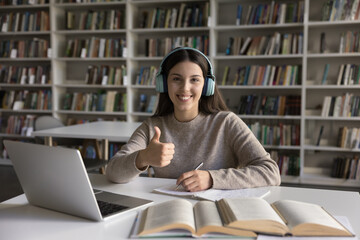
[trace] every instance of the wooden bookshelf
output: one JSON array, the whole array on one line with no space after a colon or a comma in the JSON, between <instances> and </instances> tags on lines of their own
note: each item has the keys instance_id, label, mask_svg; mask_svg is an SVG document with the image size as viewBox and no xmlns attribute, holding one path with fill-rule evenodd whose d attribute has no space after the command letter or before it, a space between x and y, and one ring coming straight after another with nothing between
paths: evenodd
<instances>
[{"instance_id":1,"label":"wooden bookshelf","mask_svg":"<svg viewBox=\"0 0 360 240\"><path fill-rule=\"evenodd\" d=\"M347 93L359 96L360 84L337 84L340 67L345 64L360 66L360 52L356 51L340 51L341 35L345 44L350 35L359 36L360 19L356 15L352 18L346 18L347 11L339 17L331 16L333 6L329 6L328 18L321 16L327 0L259 1L255 3L247 0L160 0L84 1L80 2L61 0L51 0L48 4L9 6L1 7L0 12L3 16L9 12L46 11L50 13L50 31L4 32L0 40L41 38L50 40L51 56L44 58L0 58L0 65L24 66L51 65L51 82L43 85L0 84L1 91L11 91L48 89L52 91L52 110L25 110L34 115L51 114L65 122L70 119L74 121L103 119L133 122L142 121L152 114L148 112L140 111L139 105L144 96L149 100L156 92L150 78L138 81L144 69L157 68L165 54L174 46L182 45L189 41L207 54L213 64L218 86L231 109L248 124L258 124L264 128L282 125L299 126L296 138L297 144L279 144L275 145L264 143L264 147L270 152L275 151L280 156L296 156L300 159L297 163L298 172L297 176L282 174L283 183L319 185L331 185L339 187L360 187L360 180L330 178L334 158L340 156L352 157L359 156L359 149L342 148L337 146L336 141L340 127L359 128L359 116L321 116L325 96L341 96ZM300 96L299 113L293 115L267 115L239 113L240 97L250 95L273 97L280 96ZM106 93L115 91L126 96L126 108L122 111L80 111L63 108L65 95L80 92L84 94L95 94L99 91ZM114 56L101 55L87 56L82 48L76 54L65 55L70 42L90 41L93 39L122 39L124 43L121 54ZM121 85L102 84L102 72L100 84L86 84L86 76L89 66L116 68L122 66L126 68ZM271 66L275 69L287 66L291 74L297 73L297 78L290 84L259 84L258 77L265 76L266 66ZM239 67L264 66L255 71L257 84L233 84ZM249 37L251 40L249 47L255 38L260 44L253 44L253 50L239 53L239 48ZM90 18L88 27L84 26L85 18L91 13L98 17L99 21L105 16L113 21L97 22ZM229 38L243 39L235 54L233 49L229 49ZM18 110L1 109L1 116L6 118L13 114L20 115ZM171 22L171 15L184 12L182 21ZM278 52L270 52L271 41L276 42L276 37L278 41ZM322 125L323 129L319 146L315 145ZM237 20L239 4L242 8L241 19ZM293 14L276 15L281 9ZM323 77L326 64L329 64L325 82ZM222 82L226 68L230 69L226 77L227 81ZM258 8L263 8L263 15L255 15ZM114 16L121 16L120 25ZM11 135L1 134L3 139ZM282 50L285 46L289 47L287 51ZM150 49L157 45L156 51ZM262 76L257 71L264 71ZM192 17L197 20L188 20Z\"/></svg>"}]
</instances>

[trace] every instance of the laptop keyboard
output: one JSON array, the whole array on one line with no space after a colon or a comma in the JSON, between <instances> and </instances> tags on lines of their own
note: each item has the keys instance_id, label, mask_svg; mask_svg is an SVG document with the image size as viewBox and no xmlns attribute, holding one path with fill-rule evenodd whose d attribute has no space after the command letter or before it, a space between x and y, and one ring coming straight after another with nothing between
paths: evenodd
<instances>
[{"instance_id":1,"label":"laptop keyboard","mask_svg":"<svg viewBox=\"0 0 360 240\"><path fill-rule=\"evenodd\" d=\"M100 201L102 200L97 200L98 205L102 216L107 216L113 213L120 211L124 209L127 209L128 207L120 205L114 204L108 202Z\"/></svg>"}]
</instances>

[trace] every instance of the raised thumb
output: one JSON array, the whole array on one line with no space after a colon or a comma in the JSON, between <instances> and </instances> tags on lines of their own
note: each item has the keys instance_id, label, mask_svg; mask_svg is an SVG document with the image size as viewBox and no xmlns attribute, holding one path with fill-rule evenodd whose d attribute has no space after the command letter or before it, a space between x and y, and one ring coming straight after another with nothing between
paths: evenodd
<instances>
[{"instance_id":1,"label":"raised thumb","mask_svg":"<svg viewBox=\"0 0 360 240\"><path fill-rule=\"evenodd\" d=\"M154 128L155 132L154 137L153 135L152 141L156 141L159 142L160 141L161 131L156 125Z\"/></svg>"}]
</instances>

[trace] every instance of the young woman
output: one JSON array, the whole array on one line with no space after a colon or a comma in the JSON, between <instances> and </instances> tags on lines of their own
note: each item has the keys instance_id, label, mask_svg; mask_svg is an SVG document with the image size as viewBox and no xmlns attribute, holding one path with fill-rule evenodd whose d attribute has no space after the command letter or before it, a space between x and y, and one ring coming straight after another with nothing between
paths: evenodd
<instances>
[{"instance_id":1,"label":"young woman","mask_svg":"<svg viewBox=\"0 0 360 240\"><path fill-rule=\"evenodd\" d=\"M160 95L158 104L155 114L144 122L133 134L128 142L109 162L106 172L108 179L113 182L122 183L129 181L148 169L149 165L153 168L156 177L171 178L177 178L177 184L181 184L187 191L198 191L211 188L222 189L235 189L275 185L280 185L280 177L277 164L270 157L245 123L237 116L228 110L216 86L211 63L204 54L194 48L176 48L163 59L156 77L156 88ZM204 163L199 170L194 170L200 163Z\"/></svg>"}]
</instances>

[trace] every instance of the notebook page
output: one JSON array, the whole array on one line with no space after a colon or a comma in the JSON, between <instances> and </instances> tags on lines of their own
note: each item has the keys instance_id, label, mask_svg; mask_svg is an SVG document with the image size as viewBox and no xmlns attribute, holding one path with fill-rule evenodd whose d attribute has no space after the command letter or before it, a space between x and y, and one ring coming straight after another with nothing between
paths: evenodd
<instances>
[{"instance_id":1,"label":"notebook page","mask_svg":"<svg viewBox=\"0 0 360 240\"><path fill-rule=\"evenodd\" d=\"M270 193L269 187L250 188L246 189L227 190L213 189L209 189L204 191L194 192L187 192L181 187L176 191L176 185L170 185L154 189L153 192L159 193L176 196L185 197L191 197L198 198L206 200L215 201L219 200L223 198L230 198L253 197L259 197L261 198L265 196Z\"/></svg>"}]
</instances>

